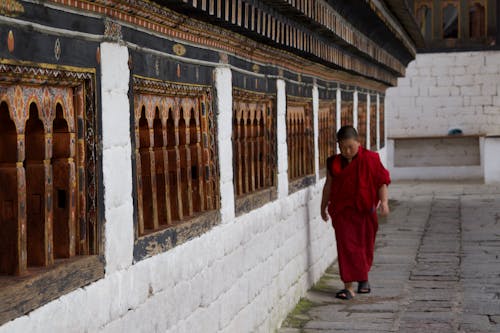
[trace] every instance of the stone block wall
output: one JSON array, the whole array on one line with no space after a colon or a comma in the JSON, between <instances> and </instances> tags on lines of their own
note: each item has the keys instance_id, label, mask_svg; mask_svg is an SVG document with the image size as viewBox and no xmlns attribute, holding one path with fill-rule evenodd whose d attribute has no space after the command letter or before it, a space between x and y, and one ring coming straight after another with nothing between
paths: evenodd
<instances>
[{"instance_id":1,"label":"stone block wall","mask_svg":"<svg viewBox=\"0 0 500 333\"><path fill-rule=\"evenodd\" d=\"M488 152L483 148L496 146L491 141L500 134L500 51L483 51L481 52L465 52L418 54L415 60L408 65L405 78L400 78L396 87L388 89L386 95L388 150L387 155L389 167L395 179L484 179L488 182L498 178L494 174L500 172L498 156L487 156ZM397 151L402 145L407 146L412 142L416 145L412 149L420 149L420 155L424 154L424 150L432 149L430 139L424 138L447 136L449 129L459 128L466 135L479 137L474 147L467 146L451 148L459 154L455 158L459 160L464 156L464 163L450 166L448 162L438 166L436 161L426 161L431 167L397 167L409 163L401 160L403 154ZM476 166L471 166L467 152L471 150L479 152L480 163ZM416 138L403 144L397 138ZM436 150L432 153L426 153L427 157L441 153ZM459 145L460 141L455 141L454 145Z\"/></svg>"},{"instance_id":2,"label":"stone block wall","mask_svg":"<svg viewBox=\"0 0 500 333\"><path fill-rule=\"evenodd\" d=\"M466 134L476 134L495 135L500 134L500 51L488 51L486 52L469 52L418 54L415 60L410 63L406 72L406 77L398 79L397 87L387 89L386 97L386 111L388 119L388 137L411 137L447 135L449 129L460 128Z\"/></svg>"}]
</instances>

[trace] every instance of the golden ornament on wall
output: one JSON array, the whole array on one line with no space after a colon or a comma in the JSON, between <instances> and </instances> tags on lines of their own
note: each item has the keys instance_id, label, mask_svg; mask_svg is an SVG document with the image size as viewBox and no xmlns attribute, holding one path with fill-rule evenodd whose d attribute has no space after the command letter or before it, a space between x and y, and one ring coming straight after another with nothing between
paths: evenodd
<instances>
[{"instance_id":1,"label":"golden ornament on wall","mask_svg":"<svg viewBox=\"0 0 500 333\"><path fill-rule=\"evenodd\" d=\"M11 54L14 50L15 43L14 36L12 30L10 30L8 34L7 43L8 49Z\"/></svg>"},{"instance_id":2,"label":"golden ornament on wall","mask_svg":"<svg viewBox=\"0 0 500 333\"><path fill-rule=\"evenodd\" d=\"M259 73L260 69L260 66L258 64L254 64L252 67L252 71L255 73Z\"/></svg>"},{"instance_id":3,"label":"golden ornament on wall","mask_svg":"<svg viewBox=\"0 0 500 333\"><path fill-rule=\"evenodd\" d=\"M175 44L174 46L173 44L173 50L174 54L178 56L182 56L185 55L186 51L186 49L183 45L179 44Z\"/></svg>"},{"instance_id":4,"label":"golden ornament on wall","mask_svg":"<svg viewBox=\"0 0 500 333\"><path fill-rule=\"evenodd\" d=\"M15 0L4 0L0 1L0 15L11 16L17 16L20 14L24 13L24 8L22 4Z\"/></svg>"}]
</instances>

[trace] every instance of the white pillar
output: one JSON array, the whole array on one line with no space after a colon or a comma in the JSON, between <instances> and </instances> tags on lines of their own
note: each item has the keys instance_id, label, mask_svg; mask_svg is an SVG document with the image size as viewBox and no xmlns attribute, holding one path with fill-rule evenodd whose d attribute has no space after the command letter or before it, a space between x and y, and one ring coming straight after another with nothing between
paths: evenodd
<instances>
[{"instance_id":1,"label":"white pillar","mask_svg":"<svg viewBox=\"0 0 500 333\"><path fill-rule=\"evenodd\" d=\"M316 181L319 182L319 118L318 120L319 114L319 92L318 88L316 84L314 84L312 92L313 106L313 115L314 145L315 169Z\"/></svg>"},{"instance_id":2,"label":"white pillar","mask_svg":"<svg viewBox=\"0 0 500 333\"><path fill-rule=\"evenodd\" d=\"M336 92L336 120L337 118L336 125L336 131L338 131L341 127L341 101L341 91L339 87Z\"/></svg>"},{"instance_id":3,"label":"white pillar","mask_svg":"<svg viewBox=\"0 0 500 333\"><path fill-rule=\"evenodd\" d=\"M356 88L353 94L353 123L352 125L357 131L358 127L358 92Z\"/></svg>"},{"instance_id":4,"label":"white pillar","mask_svg":"<svg viewBox=\"0 0 500 333\"><path fill-rule=\"evenodd\" d=\"M366 148L369 149L371 148L371 132L370 128L371 118L371 111L370 107L371 97L369 93L367 93L366 112Z\"/></svg>"},{"instance_id":5,"label":"white pillar","mask_svg":"<svg viewBox=\"0 0 500 333\"><path fill-rule=\"evenodd\" d=\"M218 130L217 134L219 158L220 174L221 216L221 223L226 223L235 219L235 202L233 180L233 166L232 131L232 118L233 114L232 109L232 74L229 66L220 66L215 69L216 111Z\"/></svg>"},{"instance_id":6,"label":"white pillar","mask_svg":"<svg viewBox=\"0 0 500 333\"><path fill-rule=\"evenodd\" d=\"M114 43L105 42L100 45L101 62L101 94L103 162L103 172L105 231L104 251L106 262L105 271L107 275L130 266L133 260L134 233L133 206L132 192L133 188L131 150L130 115L130 105L128 97L130 74L128 64L129 56L127 47Z\"/></svg>"},{"instance_id":7,"label":"white pillar","mask_svg":"<svg viewBox=\"0 0 500 333\"><path fill-rule=\"evenodd\" d=\"M381 143L380 136L380 96L377 92L376 99L376 132L377 130L376 139L376 147L377 151L380 150L380 141Z\"/></svg>"},{"instance_id":8,"label":"white pillar","mask_svg":"<svg viewBox=\"0 0 500 333\"><path fill-rule=\"evenodd\" d=\"M283 198L288 196L288 163L287 142L286 119L286 82L282 79L278 79L277 82L277 149L278 189L278 198Z\"/></svg>"},{"instance_id":9,"label":"white pillar","mask_svg":"<svg viewBox=\"0 0 500 333\"><path fill-rule=\"evenodd\" d=\"M342 122L341 115L341 106L342 100L341 91L340 87L338 87L336 93L336 120L337 118L336 125L336 133L341 127ZM340 152L338 144L336 141L336 136L335 138L336 152Z\"/></svg>"},{"instance_id":10,"label":"white pillar","mask_svg":"<svg viewBox=\"0 0 500 333\"><path fill-rule=\"evenodd\" d=\"M491 136L484 139L483 155L484 171L484 180L486 184L500 184L500 160L499 156L500 148L500 136Z\"/></svg>"}]
</instances>

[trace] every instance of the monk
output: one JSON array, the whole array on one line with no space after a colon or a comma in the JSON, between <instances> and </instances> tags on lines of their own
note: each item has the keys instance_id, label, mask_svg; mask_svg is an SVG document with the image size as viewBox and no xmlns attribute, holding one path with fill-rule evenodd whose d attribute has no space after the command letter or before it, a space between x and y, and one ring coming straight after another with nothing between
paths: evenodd
<instances>
[{"instance_id":1,"label":"monk","mask_svg":"<svg viewBox=\"0 0 500 333\"><path fill-rule=\"evenodd\" d=\"M330 157L327 161L327 178L323 190L321 206L321 215L324 221L328 221L328 214L331 218L336 238L340 276L344 284L344 289L335 294L337 298L348 300L355 296L353 282L358 282L358 293L367 293L371 291L368 279L368 274L373 261L375 238L378 227L377 207L383 217L389 213L388 198L388 186L390 182L389 172L383 166L377 153L365 149L360 145L357 130L351 126L343 126L337 133L337 139L341 153Z\"/></svg>"}]
</instances>

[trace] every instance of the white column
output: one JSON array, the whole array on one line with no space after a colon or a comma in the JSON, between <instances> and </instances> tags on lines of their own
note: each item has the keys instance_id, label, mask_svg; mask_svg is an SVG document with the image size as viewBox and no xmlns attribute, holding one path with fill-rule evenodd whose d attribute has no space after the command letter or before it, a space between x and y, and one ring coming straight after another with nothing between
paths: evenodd
<instances>
[{"instance_id":1,"label":"white column","mask_svg":"<svg viewBox=\"0 0 500 333\"><path fill-rule=\"evenodd\" d=\"M358 127L358 92L356 88L353 94L353 123L352 125L357 131Z\"/></svg>"},{"instance_id":2,"label":"white column","mask_svg":"<svg viewBox=\"0 0 500 333\"><path fill-rule=\"evenodd\" d=\"M314 151L315 165L315 169L316 181L319 181L319 118L318 120L319 114L319 92L318 88L316 84L314 84L312 92L313 106L313 118L314 140Z\"/></svg>"},{"instance_id":3,"label":"white column","mask_svg":"<svg viewBox=\"0 0 500 333\"><path fill-rule=\"evenodd\" d=\"M288 196L288 163L287 142L286 119L286 84L284 80L278 78L277 83L277 154L278 158L277 162L278 176L278 198L283 198Z\"/></svg>"},{"instance_id":4,"label":"white column","mask_svg":"<svg viewBox=\"0 0 500 333\"><path fill-rule=\"evenodd\" d=\"M339 87L336 92L336 120L337 118L336 125L336 131L338 131L341 127L341 101L341 91Z\"/></svg>"},{"instance_id":5,"label":"white column","mask_svg":"<svg viewBox=\"0 0 500 333\"><path fill-rule=\"evenodd\" d=\"M371 114L370 107L371 97L369 93L367 94L366 113L366 148L369 149L371 148L371 130L370 132Z\"/></svg>"},{"instance_id":6,"label":"white column","mask_svg":"<svg viewBox=\"0 0 500 333\"><path fill-rule=\"evenodd\" d=\"M130 266L133 260L134 233L133 208L132 192L133 188L131 151L130 114L130 105L128 97L130 74L128 64L129 56L127 47L114 43L105 42L100 45L101 63L102 139L103 178L105 215L104 250L106 265L105 271L107 275Z\"/></svg>"},{"instance_id":7,"label":"white column","mask_svg":"<svg viewBox=\"0 0 500 333\"><path fill-rule=\"evenodd\" d=\"M232 74L229 66L220 66L215 69L216 110L218 130L217 134L218 144L220 175L221 214L221 223L226 223L235 219L235 202L233 180L233 166L232 131L232 118L233 114L232 109Z\"/></svg>"},{"instance_id":8,"label":"white column","mask_svg":"<svg viewBox=\"0 0 500 333\"><path fill-rule=\"evenodd\" d=\"M341 90L339 87L336 92L336 133L341 127L341 123L342 125L341 118L341 109L342 101ZM336 146L336 152L339 152L339 147L337 142L335 142ZM336 136L335 139L336 141Z\"/></svg>"},{"instance_id":9,"label":"white column","mask_svg":"<svg viewBox=\"0 0 500 333\"><path fill-rule=\"evenodd\" d=\"M500 184L500 160L499 156L500 146L500 136L493 136L491 137L487 137L484 139L483 150L484 177L485 184Z\"/></svg>"},{"instance_id":10,"label":"white column","mask_svg":"<svg viewBox=\"0 0 500 333\"><path fill-rule=\"evenodd\" d=\"M376 129L377 133L376 138L377 142L376 143L376 147L377 151L380 150L380 141L381 143L380 136L380 96L377 92L376 103Z\"/></svg>"}]
</instances>

